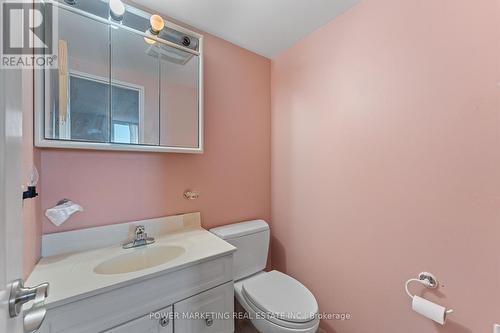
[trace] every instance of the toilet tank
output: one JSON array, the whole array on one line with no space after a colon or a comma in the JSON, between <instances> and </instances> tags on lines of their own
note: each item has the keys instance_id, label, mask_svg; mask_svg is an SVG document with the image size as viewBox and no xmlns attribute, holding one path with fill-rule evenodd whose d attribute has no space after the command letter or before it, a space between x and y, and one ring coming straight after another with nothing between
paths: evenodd
<instances>
[{"instance_id":1,"label":"toilet tank","mask_svg":"<svg viewBox=\"0 0 500 333\"><path fill-rule=\"evenodd\" d=\"M270 234L270 230L268 224L262 220L255 220L232 224L210 229L211 232L223 239L237 248L237 250L234 254L233 272L235 281L242 279L261 271L266 267L269 246Z\"/></svg>"}]
</instances>

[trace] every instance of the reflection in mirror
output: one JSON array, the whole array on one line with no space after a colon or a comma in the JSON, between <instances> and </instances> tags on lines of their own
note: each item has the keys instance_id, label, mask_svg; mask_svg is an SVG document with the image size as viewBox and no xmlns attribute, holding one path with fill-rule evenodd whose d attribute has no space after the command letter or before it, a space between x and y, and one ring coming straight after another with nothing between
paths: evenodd
<instances>
[{"instance_id":1,"label":"reflection in mirror","mask_svg":"<svg viewBox=\"0 0 500 333\"><path fill-rule=\"evenodd\" d=\"M49 112L46 113L45 124L45 137L52 139L104 142L109 142L110 135L109 128L109 102L110 98L109 85L110 72L109 67L109 26L86 17L74 13L61 8L58 12L59 38L58 46L59 50L59 70L52 70L50 85ZM82 36L92 36L92 38L82 38Z\"/></svg>"},{"instance_id":2,"label":"reflection in mirror","mask_svg":"<svg viewBox=\"0 0 500 333\"><path fill-rule=\"evenodd\" d=\"M111 33L111 72L113 87L112 94L112 137L111 141L117 143L159 145L159 64L157 46L146 43L143 36L137 34L121 28L112 28Z\"/></svg>"},{"instance_id":3,"label":"reflection in mirror","mask_svg":"<svg viewBox=\"0 0 500 333\"><path fill-rule=\"evenodd\" d=\"M102 142L108 142L108 132L109 84L105 78L90 77L88 74L71 71L69 77L70 92L69 107L68 109L71 116L70 131L72 140L84 140Z\"/></svg>"},{"instance_id":4,"label":"reflection in mirror","mask_svg":"<svg viewBox=\"0 0 500 333\"><path fill-rule=\"evenodd\" d=\"M190 147L195 148L199 147L199 57L193 54L178 50L167 45L161 45L160 70L161 75L160 130L160 145L164 146L179 147Z\"/></svg>"},{"instance_id":5,"label":"reflection in mirror","mask_svg":"<svg viewBox=\"0 0 500 333\"><path fill-rule=\"evenodd\" d=\"M113 80L112 95L112 116L111 123L112 139L111 141L116 143L135 144L143 143L144 131L143 121L144 119L144 89L140 87L135 87L128 85L117 85Z\"/></svg>"}]
</instances>

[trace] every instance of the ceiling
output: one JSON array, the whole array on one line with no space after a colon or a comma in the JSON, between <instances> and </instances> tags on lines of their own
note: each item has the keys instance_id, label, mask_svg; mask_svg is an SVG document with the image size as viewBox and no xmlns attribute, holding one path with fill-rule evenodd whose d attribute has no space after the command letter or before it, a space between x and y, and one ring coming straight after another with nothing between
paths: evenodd
<instances>
[{"instance_id":1,"label":"ceiling","mask_svg":"<svg viewBox=\"0 0 500 333\"><path fill-rule=\"evenodd\" d=\"M159 12L174 19L219 37L268 58L273 58L313 31L329 22L337 16L356 4L360 0L134 0L133 2Z\"/></svg>"}]
</instances>

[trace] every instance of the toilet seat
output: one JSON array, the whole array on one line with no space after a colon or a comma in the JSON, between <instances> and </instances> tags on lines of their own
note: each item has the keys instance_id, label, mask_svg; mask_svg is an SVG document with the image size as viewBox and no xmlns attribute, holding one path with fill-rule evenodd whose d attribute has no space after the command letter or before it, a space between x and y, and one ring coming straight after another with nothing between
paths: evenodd
<instances>
[{"instance_id":1,"label":"toilet seat","mask_svg":"<svg viewBox=\"0 0 500 333\"><path fill-rule=\"evenodd\" d=\"M318 306L316 300L310 291L298 281L287 275L277 271L267 272L243 281L241 288L241 295L253 310L270 322L283 327L295 329L305 328L316 324L317 320Z\"/></svg>"}]
</instances>

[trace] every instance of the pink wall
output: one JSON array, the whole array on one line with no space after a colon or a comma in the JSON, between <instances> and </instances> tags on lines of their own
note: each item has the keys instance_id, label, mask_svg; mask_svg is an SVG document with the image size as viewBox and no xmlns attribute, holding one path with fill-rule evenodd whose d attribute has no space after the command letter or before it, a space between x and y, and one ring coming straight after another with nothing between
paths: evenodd
<instances>
[{"instance_id":1,"label":"pink wall","mask_svg":"<svg viewBox=\"0 0 500 333\"><path fill-rule=\"evenodd\" d=\"M264 58L210 35L205 35L205 153L200 155L54 150L43 150L41 154L42 172L42 209L44 210L63 198L69 198L85 207L85 212L77 214L59 228L55 227L44 217L43 232L47 233L156 217L186 212L201 211L204 226L209 227L252 218L269 218L270 212L270 61ZM201 197L195 201L188 201L183 198L183 193L187 188L201 191Z\"/></svg>"},{"instance_id":2,"label":"pink wall","mask_svg":"<svg viewBox=\"0 0 500 333\"><path fill-rule=\"evenodd\" d=\"M24 277L27 277L38 260L40 253L42 227L41 222L41 210L40 206L41 202L40 197L24 200L22 212L23 234L24 238L23 242L24 246L23 251L23 267ZM23 71L23 87L25 94L23 101L23 131L22 154L22 167L23 183L26 184L34 166L40 171L40 150L33 147L33 94L32 73L29 71Z\"/></svg>"},{"instance_id":3,"label":"pink wall","mask_svg":"<svg viewBox=\"0 0 500 333\"><path fill-rule=\"evenodd\" d=\"M273 264L304 282L317 295L322 312L347 312L352 314L352 320L322 322L327 332L358 333L362 332L407 333L436 332L470 333L491 332L493 321L500 322L500 267L499 263L500 207L500 93L499 89L500 29L499 0L434 0L365 0L342 16L308 37L272 62L272 198ZM445 285L436 292L427 292L425 297L456 309L447 326L442 328L410 311L410 300L403 290L404 281L425 270L435 273Z\"/></svg>"},{"instance_id":4,"label":"pink wall","mask_svg":"<svg viewBox=\"0 0 500 333\"><path fill-rule=\"evenodd\" d=\"M160 116L160 144L168 146L177 146L196 147L198 144L198 134L199 130L198 123L198 98L197 89L193 86L182 84L173 84L166 83L162 92L162 99L161 103L163 111Z\"/></svg>"}]
</instances>

